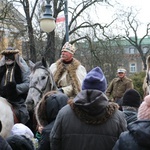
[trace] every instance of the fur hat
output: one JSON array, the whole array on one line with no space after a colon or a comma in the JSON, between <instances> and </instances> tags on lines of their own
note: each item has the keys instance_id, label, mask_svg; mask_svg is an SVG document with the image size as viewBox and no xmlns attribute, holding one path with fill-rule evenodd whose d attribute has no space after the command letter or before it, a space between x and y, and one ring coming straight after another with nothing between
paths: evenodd
<instances>
[{"instance_id":1,"label":"fur hat","mask_svg":"<svg viewBox=\"0 0 150 150\"><path fill-rule=\"evenodd\" d=\"M74 54L76 50L75 47L68 42L66 42L62 48L62 51L66 51L72 54Z\"/></svg>"},{"instance_id":2,"label":"fur hat","mask_svg":"<svg viewBox=\"0 0 150 150\"><path fill-rule=\"evenodd\" d=\"M17 49L12 48L14 47L8 47L8 49L7 47L5 51L4 49L1 53L2 55L13 54L19 53L19 50Z\"/></svg>"},{"instance_id":3,"label":"fur hat","mask_svg":"<svg viewBox=\"0 0 150 150\"><path fill-rule=\"evenodd\" d=\"M99 90L103 92L105 92L107 87L107 82L102 70L101 69L100 67L96 67L94 68L89 72L87 74L84 80L83 81L82 86L82 90L91 89Z\"/></svg>"},{"instance_id":4,"label":"fur hat","mask_svg":"<svg viewBox=\"0 0 150 150\"><path fill-rule=\"evenodd\" d=\"M144 100L140 106L138 110L138 119L150 119L150 95L147 95L144 99Z\"/></svg>"},{"instance_id":5,"label":"fur hat","mask_svg":"<svg viewBox=\"0 0 150 150\"><path fill-rule=\"evenodd\" d=\"M140 105L141 101L141 97L139 93L139 92L134 89L128 89L124 94L122 99L123 101L122 106L129 106L138 108Z\"/></svg>"}]
</instances>

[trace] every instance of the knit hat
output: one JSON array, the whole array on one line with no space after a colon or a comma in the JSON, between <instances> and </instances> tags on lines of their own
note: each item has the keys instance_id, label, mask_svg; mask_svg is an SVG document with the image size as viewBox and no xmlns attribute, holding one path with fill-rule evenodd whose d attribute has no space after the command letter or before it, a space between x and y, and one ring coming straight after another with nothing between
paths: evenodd
<instances>
[{"instance_id":1,"label":"knit hat","mask_svg":"<svg viewBox=\"0 0 150 150\"><path fill-rule=\"evenodd\" d=\"M138 108L140 105L141 101L141 97L139 93L139 92L134 89L128 89L124 94L122 99L123 101L122 107L123 106L129 106Z\"/></svg>"},{"instance_id":2,"label":"knit hat","mask_svg":"<svg viewBox=\"0 0 150 150\"><path fill-rule=\"evenodd\" d=\"M62 51L66 51L72 54L74 54L76 50L75 47L68 42L66 42L62 48Z\"/></svg>"},{"instance_id":3,"label":"knit hat","mask_svg":"<svg viewBox=\"0 0 150 150\"><path fill-rule=\"evenodd\" d=\"M100 67L96 67L94 68L89 72L87 74L84 80L83 81L82 86L82 90L91 89L99 90L103 92L105 92L107 87L107 82L102 70L101 69Z\"/></svg>"},{"instance_id":4,"label":"knit hat","mask_svg":"<svg viewBox=\"0 0 150 150\"><path fill-rule=\"evenodd\" d=\"M150 95L147 95L144 99L144 100L140 106L138 110L138 119L150 119Z\"/></svg>"},{"instance_id":5,"label":"knit hat","mask_svg":"<svg viewBox=\"0 0 150 150\"><path fill-rule=\"evenodd\" d=\"M1 53L2 55L13 54L19 53L19 50L17 49L12 48L14 47L8 47L8 49L7 47L5 51L4 49Z\"/></svg>"}]
</instances>

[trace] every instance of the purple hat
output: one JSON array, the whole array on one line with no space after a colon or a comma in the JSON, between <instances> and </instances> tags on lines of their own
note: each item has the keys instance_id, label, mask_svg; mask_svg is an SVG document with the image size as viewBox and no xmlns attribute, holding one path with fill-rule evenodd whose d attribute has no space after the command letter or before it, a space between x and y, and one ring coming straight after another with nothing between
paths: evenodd
<instances>
[{"instance_id":1,"label":"purple hat","mask_svg":"<svg viewBox=\"0 0 150 150\"><path fill-rule=\"evenodd\" d=\"M103 72L100 67L96 67L94 68L89 72L87 74L84 80L83 81L82 86L82 90L91 89L99 90L103 92L105 92L107 87L107 82Z\"/></svg>"}]
</instances>

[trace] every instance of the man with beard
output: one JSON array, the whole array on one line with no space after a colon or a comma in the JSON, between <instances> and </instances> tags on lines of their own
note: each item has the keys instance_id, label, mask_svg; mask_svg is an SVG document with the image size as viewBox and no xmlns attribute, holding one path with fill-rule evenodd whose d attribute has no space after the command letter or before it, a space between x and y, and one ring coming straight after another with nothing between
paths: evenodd
<instances>
[{"instance_id":1,"label":"man with beard","mask_svg":"<svg viewBox=\"0 0 150 150\"><path fill-rule=\"evenodd\" d=\"M61 58L55 63L50 66L50 70L51 70L54 76L54 81L55 79L56 84L60 91L64 93L69 97L75 97L81 90L81 85L84 78L86 74L86 70L85 67L83 67L79 61L73 57L76 50L75 47L68 42L67 41L63 47L62 46L61 54Z\"/></svg>"},{"instance_id":2,"label":"man with beard","mask_svg":"<svg viewBox=\"0 0 150 150\"><path fill-rule=\"evenodd\" d=\"M29 87L29 78L30 70L24 59L19 55L19 50L15 49L11 47L6 48L8 49L2 51L1 53L3 56L1 60L0 61L0 96L1 96L7 99L9 103L11 103L13 107L13 109L15 116L14 118L15 122L20 122L25 124L28 120L29 118L27 109L24 102L25 102L26 95L28 91Z\"/></svg>"}]
</instances>

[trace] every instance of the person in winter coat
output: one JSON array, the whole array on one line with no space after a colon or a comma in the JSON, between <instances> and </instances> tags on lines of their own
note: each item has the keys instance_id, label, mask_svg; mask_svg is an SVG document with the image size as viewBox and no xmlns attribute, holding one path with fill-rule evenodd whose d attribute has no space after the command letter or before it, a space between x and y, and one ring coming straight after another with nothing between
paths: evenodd
<instances>
[{"instance_id":1,"label":"person in winter coat","mask_svg":"<svg viewBox=\"0 0 150 150\"><path fill-rule=\"evenodd\" d=\"M24 60L19 54L19 50L15 49L11 47L6 48L8 49L2 51L1 53L3 57L2 58L0 61L0 96L4 97L5 98L12 104L15 116L15 123L16 123L20 122L25 124L28 120L29 119L29 115L27 110L25 104L24 104L27 92L28 92L29 86L29 80L30 70L27 64Z\"/></svg>"},{"instance_id":2,"label":"person in winter coat","mask_svg":"<svg viewBox=\"0 0 150 150\"><path fill-rule=\"evenodd\" d=\"M52 92L48 92L42 99L37 106L36 111L36 116L38 124L43 127L41 134L41 138L39 143L38 150L50 150L50 142L49 135L53 126L57 115L60 109L66 105L68 100L68 96L66 94L56 91L50 91Z\"/></svg>"},{"instance_id":3,"label":"person in winter coat","mask_svg":"<svg viewBox=\"0 0 150 150\"><path fill-rule=\"evenodd\" d=\"M132 80L127 77L126 74L126 70L123 68L119 68L117 71L117 75L118 77L113 79L109 85L106 91L106 94L111 101L113 101L119 104L120 104L120 100L127 89L133 89L134 85L133 87L133 83Z\"/></svg>"},{"instance_id":4,"label":"person in winter coat","mask_svg":"<svg viewBox=\"0 0 150 150\"><path fill-rule=\"evenodd\" d=\"M113 147L119 136L122 132L126 130L127 124L123 112L119 111L118 108L119 106L115 103L110 103L108 99L104 93L107 87L106 79L100 67L95 67L88 73L83 81L82 87L82 91L78 93L75 99L69 100L69 104L62 108L59 112L56 118L54 125L50 134L50 138L51 150L108 150L112 150Z\"/></svg>"},{"instance_id":5,"label":"person in winter coat","mask_svg":"<svg viewBox=\"0 0 150 150\"><path fill-rule=\"evenodd\" d=\"M12 149L5 139L1 137L3 136L0 136L0 137L0 150L12 150ZM2 129L2 125L0 120L0 133Z\"/></svg>"},{"instance_id":6,"label":"person in winter coat","mask_svg":"<svg viewBox=\"0 0 150 150\"><path fill-rule=\"evenodd\" d=\"M7 138L6 139L10 146L11 146L12 150L35 150L34 144L33 144L32 140L23 135L14 135L10 136Z\"/></svg>"},{"instance_id":7,"label":"person in winter coat","mask_svg":"<svg viewBox=\"0 0 150 150\"><path fill-rule=\"evenodd\" d=\"M142 102L141 97L139 93L139 92L134 89L128 89L123 96L122 101L122 109L125 115L125 116L127 123L128 124L132 122L137 120L137 117L138 109L141 103Z\"/></svg>"},{"instance_id":8,"label":"person in winter coat","mask_svg":"<svg viewBox=\"0 0 150 150\"><path fill-rule=\"evenodd\" d=\"M138 120L129 124L128 125L128 131L122 133L119 138L114 147L113 150L149 150L150 148L150 141L149 143L150 135L150 95L149 95L145 97L143 102L141 104L138 110L138 116L137 114Z\"/></svg>"},{"instance_id":9,"label":"person in winter coat","mask_svg":"<svg viewBox=\"0 0 150 150\"><path fill-rule=\"evenodd\" d=\"M81 85L84 78L87 72L86 71L85 67L81 65L81 64L78 60L74 58L75 51L76 51L75 47L68 42L66 42L62 48L61 53L61 58L54 63L50 66L50 71L51 69L53 76L54 74L54 79L59 90L66 94L69 97L73 97L77 95L81 90Z\"/></svg>"}]
</instances>

